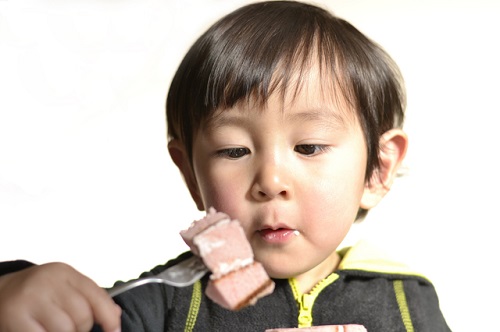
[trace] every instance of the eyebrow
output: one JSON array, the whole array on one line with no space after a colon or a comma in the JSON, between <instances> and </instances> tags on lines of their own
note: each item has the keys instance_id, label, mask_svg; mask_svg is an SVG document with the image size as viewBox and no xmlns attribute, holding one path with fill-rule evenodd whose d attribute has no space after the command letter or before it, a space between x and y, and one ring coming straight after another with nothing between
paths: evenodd
<instances>
[{"instance_id":1,"label":"eyebrow","mask_svg":"<svg viewBox=\"0 0 500 332\"><path fill-rule=\"evenodd\" d=\"M346 115L341 115L336 111L329 109L318 108L314 109L310 109L306 111L290 114L288 114L285 116L294 122L317 122L323 124L328 127L339 129L345 128L349 125L348 120Z\"/></svg>"},{"instance_id":2,"label":"eyebrow","mask_svg":"<svg viewBox=\"0 0 500 332\"><path fill-rule=\"evenodd\" d=\"M284 118L288 121L296 122L300 123L304 122L314 122L329 129L340 130L345 129L352 124L351 120L347 114L341 114L337 111L327 107L322 109L318 107L295 113L284 113ZM244 127L247 121L244 116L234 115L228 115L224 112L214 115L206 121L205 128L209 131L215 131L220 128L226 126L235 126Z\"/></svg>"},{"instance_id":3,"label":"eyebrow","mask_svg":"<svg viewBox=\"0 0 500 332\"><path fill-rule=\"evenodd\" d=\"M214 131L225 126L244 126L246 120L242 116L236 115L226 115L224 111L220 113L215 115L215 114L208 118L205 124L206 131Z\"/></svg>"}]
</instances>

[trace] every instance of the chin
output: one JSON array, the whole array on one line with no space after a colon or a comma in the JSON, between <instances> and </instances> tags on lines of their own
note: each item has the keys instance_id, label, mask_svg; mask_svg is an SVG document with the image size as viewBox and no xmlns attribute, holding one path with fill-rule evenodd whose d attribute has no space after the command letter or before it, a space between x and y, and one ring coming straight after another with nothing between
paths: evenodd
<instances>
[{"instance_id":1,"label":"chin","mask_svg":"<svg viewBox=\"0 0 500 332\"><path fill-rule=\"evenodd\" d=\"M296 261L289 259L282 259L270 261L269 259L261 260L260 261L256 259L258 261L264 266L264 268L270 277L276 279L286 279L297 276L304 272L298 269L296 264L292 264Z\"/></svg>"}]
</instances>

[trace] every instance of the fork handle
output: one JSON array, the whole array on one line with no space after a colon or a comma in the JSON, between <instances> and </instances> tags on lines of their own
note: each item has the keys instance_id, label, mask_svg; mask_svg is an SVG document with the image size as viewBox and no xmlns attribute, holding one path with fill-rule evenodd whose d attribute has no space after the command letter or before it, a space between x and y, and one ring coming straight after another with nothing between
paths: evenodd
<instances>
[{"instance_id":1,"label":"fork handle","mask_svg":"<svg viewBox=\"0 0 500 332\"><path fill-rule=\"evenodd\" d=\"M143 278L134 280L117 285L112 287L113 288L106 289L109 295L112 297L116 296L120 294L138 286L139 286L150 283L160 283L164 282L163 280L158 278L152 277L146 277L148 278Z\"/></svg>"}]
</instances>

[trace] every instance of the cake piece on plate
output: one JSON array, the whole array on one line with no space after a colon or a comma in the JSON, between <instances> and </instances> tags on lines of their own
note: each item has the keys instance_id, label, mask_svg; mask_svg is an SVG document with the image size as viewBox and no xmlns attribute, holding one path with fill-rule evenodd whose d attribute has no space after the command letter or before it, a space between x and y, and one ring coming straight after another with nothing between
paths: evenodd
<instances>
[{"instance_id":1,"label":"cake piece on plate","mask_svg":"<svg viewBox=\"0 0 500 332\"><path fill-rule=\"evenodd\" d=\"M310 332L367 332L366 328L362 325L352 324L347 325L325 325L309 327L301 328L282 328L268 329L264 332Z\"/></svg>"}]
</instances>

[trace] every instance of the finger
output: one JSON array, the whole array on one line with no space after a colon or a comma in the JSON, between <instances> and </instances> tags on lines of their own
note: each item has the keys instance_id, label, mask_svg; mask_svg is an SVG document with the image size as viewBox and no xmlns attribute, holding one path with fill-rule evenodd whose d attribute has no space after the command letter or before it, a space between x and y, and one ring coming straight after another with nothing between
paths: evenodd
<instances>
[{"instance_id":1,"label":"finger","mask_svg":"<svg viewBox=\"0 0 500 332\"><path fill-rule=\"evenodd\" d=\"M104 331L116 331L120 329L121 325L121 309L113 300L105 290L97 285L94 281L82 275L81 274L82 279L77 290L87 298L94 321L99 324Z\"/></svg>"},{"instance_id":2,"label":"finger","mask_svg":"<svg viewBox=\"0 0 500 332\"><path fill-rule=\"evenodd\" d=\"M83 331L88 332L91 328L93 324L93 317L87 299L73 285L83 279L81 274L69 265L61 263L49 263L37 275L37 284L40 289L31 289L30 293L36 302L31 303L31 309L33 317L48 331L52 332L65 331L80 331L80 325Z\"/></svg>"},{"instance_id":3,"label":"finger","mask_svg":"<svg viewBox=\"0 0 500 332\"><path fill-rule=\"evenodd\" d=\"M54 304L49 305L45 308L41 308L33 313L33 318L43 327L43 331L54 332L73 332L77 331L75 325L72 318L68 314L65 309L54 303ZM50 311L50 315L45 314L48 311Z\"/></svg>"},{"instance_id":4,"label":"finger","mask_svg":"<svg viewBox=\"0 0 500 332\"><path fill-rule=\"evenodd\" d=\"M121 325L121 317L122 311L121 307L117 305L107 293L105 290L101 289L102 296L109 300L105 302L103 300L93 304L94 310L94 316L95 322L99 324L105 332L111 332L120 331Z\"/></svg>"},{"instance_id":5,"label":"finger","mask_svg":"<svg viewBox=\"0 0 500 332\"><path fill-rule=\"evenodd\" d=\"M5 332L15 332L19 331L32 332L48 332L34 317L30 316L24 316L22 317L17 317L20 319L14 319L7 322L4 320L0 320L0 331Z\"/></svg>"},{"instance_id":6,"label":"finger","mask_svg":"<svg viewBox=\"0 0 500 332\"><path fill-rule=\"evenodd\" d=\"M77 289L70 285L70 292L75 295L63 297L59 299L59 303L60 307L64 309L73 322L75 326L75 330L79 332L89 332L94 324L94 319L93 312L91 306L87 297L83 294Z\"/></svg>"}]
</instances>

